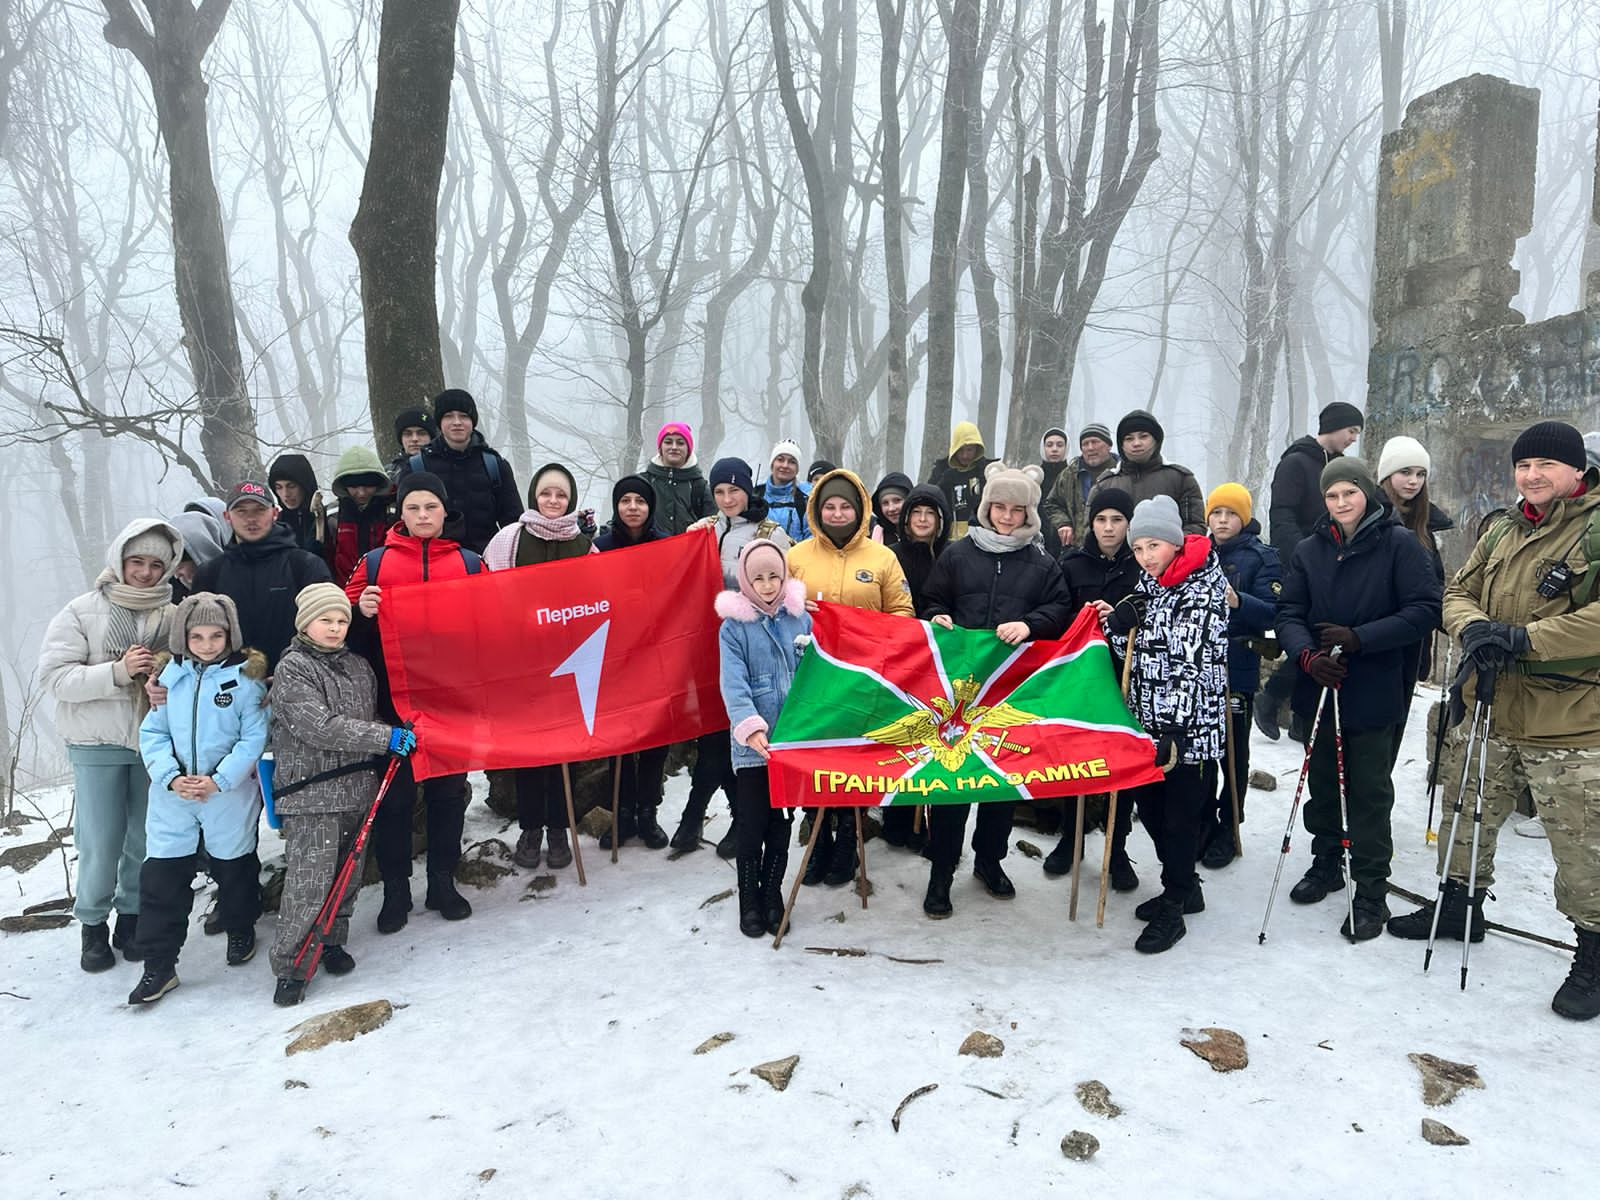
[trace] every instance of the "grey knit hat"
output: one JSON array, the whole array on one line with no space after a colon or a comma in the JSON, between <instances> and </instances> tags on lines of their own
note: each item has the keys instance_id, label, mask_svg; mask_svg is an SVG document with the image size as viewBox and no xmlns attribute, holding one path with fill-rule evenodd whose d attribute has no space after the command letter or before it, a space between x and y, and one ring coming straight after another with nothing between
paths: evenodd
<instances>
[{"instance_id":1,"label":"grey knit hat","mask_svg":"<svg viewBox=\"0 0 1600 1200\"><path fill-rule=\"evenodd\" d=\"M187 656L187 636L192 628L209 625L222 627L227 633L226 653L231 654L244 648L235 602L230 597L215 593L201 592L190 595L177 608L171 626L169 649L175 657Z\"/></svg>"},{"instance_id":2,"label":"grey knit hat","mask_svg":"<svg viewBox=\"0 0 1600 1200\"><path fill-rule=\"evenodd\" d=\"M1128 530L1128 541L1130 545L1140 538L1154 538L1181 547L1184 541L1184 533L1181 517L1176 503L1171 496L1162 494L1139 502L1136 506Z\"/></svg>"},{"instance_id":3,"label":"grey knit hat","mask_svg":"<svg viewBox=\"0 0 1600 1200\"><path fill-rule=\"evenodd\" d=\"M121 554L124 559L134 556L149 557L157 560L169 567L174 563L175 550L172 539L164 526L155 526L135 536L124 543L121 548Z\"/></svg>"}]
</instances>

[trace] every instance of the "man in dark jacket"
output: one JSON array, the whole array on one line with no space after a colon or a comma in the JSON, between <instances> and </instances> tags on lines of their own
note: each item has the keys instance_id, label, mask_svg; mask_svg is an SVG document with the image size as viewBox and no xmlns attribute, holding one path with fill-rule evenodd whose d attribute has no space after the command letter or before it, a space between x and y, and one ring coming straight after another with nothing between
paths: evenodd
<instances>
[{"instance_id":1,"label":"man in dark jacket","mask_svg":"<svg viewBox=\"0 0 1600 1200\"><path fill-rule=\"evenodd\" d=\"M1080 452L1046 489L1042 508L1049 545L1089 544L1089 515L1085 508L1091 491L1100 478L1118 465L1119 459L1113 452L1111 431L1104 424L1090 423L1079 434Z\"/></svg>"},{"instance_id":2,"label":"man in dark jacket","mask_svg":"<svg viewBox=\"0 0 1600 1200\"><path fill-rule=\"evenodd\" d=\"M389 463L386 470L391 482L396 481L409 460L415 455L421 453L438 434L438 429L431 415L423 409L414 408L402 411L395 419L394 430L400 452Z\"/></svg>"},{"instance_id":3,"label":"man in dark jacket","mask_svg":"<svg viewBox=\"0 0 1600 1200\"><path fill-rule=\"evenodd\" d=\"M270 489L258 481L243 481L230 490L224 515L234 538L221 555L196 570L193 592L219 592L235 602L245 643L267 656L269 674L295 635L296 595L311 583L332 581L325 559L297 547L292 532L277 520L279 512Z\"/></svg>"},{"instance_id":4,"label":"man in dark jacket","mask_svg":"<svg viewBox=\"0 0 1600 1200\"><path fill-rule=\"evenodd\" d=\"M523 510L521 496L510 465L498 452L490 448L477 427L480 419L475 399L465 390L451 388L440 393L432 406L439 433L424 449L409 459L398 474L397 483L410 473L423 472L437 476L448 489L452 512L443 535L480 555L498 529L516 524Z\"/></svg>"},{"instance_id":5,"label":"man in dark jacket","mask_svg":"<svg viewBox=\"0 0 1600 1200\"><path fill-rule=\"evenodd\" d=\"M314 554L325 555L325 533L326 515L314 471L306 455L286 453L278 456L269 467L268 482L278 501L278 521L290 529L298 546Z\"/></svg>"},{"instance_id":6,"label":"man in dark jacket","mask_svg":"<svg viewBox=\"0 0 1600 1200\"><path fill-rule=\"evenodd\" d=\"M1161 451L1164 440L1164 429L1152 414L1144 410L1133 410L1122 418L1117 427L1117 437L1122 461L1101 475L1090 491L1091 501L1096 491L1109 487L1122 488L1136 502L1167 494L1177 504L1184 534L1205 534L1204 496L1193 472L1186 467L1163 461Z\"/></svg>"},{"instance_id":7,"label":"man in dark jacket","mask_svg":"<svg viewBox=\"0 0 1600 1200\"><path fill-rule=\"evenodd\" d=\"M1295 903L1314 904L1345 885L1341 853L1339 758L1343 767L1349 819L1349 858L1356 891L1353 923L1347 918L1340 932L1355 942L1380 935L1389 916L1385 896L1393 851L1390 817L1394 796L1390 769L1393 729L1409 703L1405 677L1406 648L1430 634L1440 620L1442 590L1422 544L1397 522L1366 466L1359 459L1342 457L1324 468L1321 479L1327 513L1295 549L1289 562L1275 628L1285 653L1301 667L1294 697L1295 712L1313 722L1321 699L1338 706L1343 746L1336 749L1332 715L1325 711L1312 742L1308 801L1304 810L1305 827L1312 836L1313 864L1290 894Z\"/></svg>"},{"instance_id":8,"label":"man in dark jacket","mask_svg":"<svg viewBox=\"0 0 1600 1200\"><path fill-rule=\"evenodd\" d=\"M945 628L991 629L1007 644L1059 637L1071 620L1070 598L1056 562L1034 543L1039 531L1039 468L1030 466L1022 469L995 469L988 473L976 513L977 523L939 557L927 582L925 611L932 622ZM953 915L950 892L971 805L939 804L931 807L929 851L932 864L923 912L937 920ZM981 804L973 839L975 874L994 898L1014 898L1015 888L1000 865L1008 850L1015 805L1012 801Z\"/></svg>"}]
</instances>

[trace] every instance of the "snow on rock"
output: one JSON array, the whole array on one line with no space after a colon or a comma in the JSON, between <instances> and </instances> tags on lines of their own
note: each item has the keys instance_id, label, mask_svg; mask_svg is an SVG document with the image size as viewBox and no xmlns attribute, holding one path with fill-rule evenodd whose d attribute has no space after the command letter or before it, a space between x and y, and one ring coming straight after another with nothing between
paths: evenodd
<instances>
[{"instance_id":1,"label":"snow on rock","mask_svg":"<svg viewBox=\"0 0 1600 1200\"><path fill-rule=\"evenodd\" d=\"M385 998L345 1007L311 1018L292 1027L290 1031L300 1035L287 1045L284 1052L286 1056L317 1050L334 1043L352 1041L359 1036L373 1031L388 1023L394 1012L392 1004Z\"/></svg>"}]
</instances>

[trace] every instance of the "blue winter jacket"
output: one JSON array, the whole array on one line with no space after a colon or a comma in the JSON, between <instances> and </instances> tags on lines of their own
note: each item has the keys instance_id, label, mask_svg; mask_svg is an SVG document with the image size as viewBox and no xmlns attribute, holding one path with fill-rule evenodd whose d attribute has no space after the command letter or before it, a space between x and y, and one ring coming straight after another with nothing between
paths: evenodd
<instances>
[{"instance_id":1,"label":"blue winter jacket","mask_svg":"<svg viewBox=\"0 0 1600 1200\"><path fill-rule=\"evenodd\" d=\"M810 487L799 481L784 485L775 484L769 478L762 486L762 495L768 507L767 517L777 523L794 542L799 542L809 536L806 520L806 512Z\"/></svg>"},{"instance_id":2,"label":"blue winter jacket","mask_svg":"<svg viewBox=\"0 0 1600 1200\"><path fill-rule=\"evenodd\" d=\"M1226 543L1213 545L1225 578L1239 598L1239 607L1229 610L1228 644L1229 689L1236 694L1253 695L1259 688L1260 655L1249 646L1249 639L1260 637L1272 629L1282 587L1282 567L1278 550L1260 540L1260 523L1252 519L1236 537Z\"/></svg>"},{"instance_id":3,"label":"blue winter jacket","mask_svg":"<svg viewBox=\"0 0 1600 1200\"><path fill-rule=\"evenodd\" d=\"M254 650L231 656L221 664L203 665L186 658L172 660L159 672L159 683L168 689L167 703L150 711L141 724L140 751L151 780L151 797L168 792L172 781L181 775L209 775L223 796L248 797L256 792L256 766L266 747L269 721L265 684L265 658Z\"/></svg>"},{"instance_id":4,"label":"blue winter jacket","mask_svg":"<svg viewBox=\"0 0 1600 1200\"><path fill-rule=\"evenodd\" d=\"M720 687L730 725L732 766L737 770L764 767L763 759L745 743L756 732L769 733L776 723L800 656L795 637L810 634L812 622L804 607L804 587L797 579L786 582L782 603L776 616L765 615L738 591L726 591L718 595L715 608L723 620L720 632Z\"/></svg>"}]
</instances>

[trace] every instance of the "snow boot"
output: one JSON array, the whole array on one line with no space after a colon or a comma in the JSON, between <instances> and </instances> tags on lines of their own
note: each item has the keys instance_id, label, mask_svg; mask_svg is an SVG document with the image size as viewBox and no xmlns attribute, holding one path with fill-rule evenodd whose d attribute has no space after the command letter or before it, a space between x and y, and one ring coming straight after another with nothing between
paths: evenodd
<instances>
[{"instance_id":1,"label":"snow boot","mask_svg":"<svg viewBox=\"0 0 1600 1200\"><path fill-rule=\"evenodd\" d=\"M1004 871L999 860L975 856L974 865L974 876L981 881L991 897L999 899L1013 899L1016 894L1016 889Z\"/></svg>"},{"instance_id":2,"label":"snow boot","mask_svg":"<svg viewBox=\"0 0 1600 1200\"><path fill-rule=\"evenodd\" d=\"M1139 886L1139 878L1134 868L1133 862L1128 856L1125 850L1120 850L1114 846L1111 863L1111 889L1119 893L1135 892Z\"/></svg>"},{"instance_id":3,"label":"snow boot","mask_svg":"<svg viewBox=\"0 0 1600 1200\"><path fill-rule=\"evenodd\" d=\"M1161 953L1170 949L1186 935L1186 927L1183 917L1184 901L1164 895L1159 897L1156 910L1135 942L1136 951L1147 954Z\"/></svg>"},{"instance_id":4,"label":"snow boot","mask_svg":"<svg viewBox=\"0 0 1600 1200\"><path fill-rule=\"evenodd\" d=\"M620 848L637 835L632 819L627 814L627 806L621 806L619 810L616 826L609 828L598 837L599 849L610 850L614 844ZM614 833L620 835L614 838Z\"/></svg>"},{"instance_id":5,"label":"snow boot","mask_svg":"<svg viewBox=\"0 0 1600 1200\"><path fill-rule=\"evenodd\" d=\"M946 919L954 913L950 897L950 891L953 880L953 870L943 869L936 866L931 871L923 905L924 914L933 919Z\"/></svg>"},{"instance_id":6,"label":"snow boot","mask_svg":"<svg viewBox=\"0 0 1600 1200\"><path fill-rule=\"evenodd\" d=\"M138 943L138 914L125 914L119 913L110 940L112 949L121 951L125 960L129 962L139 962L143 960L144 954Z\"/></svg>"},{"instance_id":7,"label":"snow boot","mask_svg":"<svg viewBox=\"0 0 1600 1200\"><path fill-rule=\"evenodd\" d=\"M298 1005L303 1000L307 984L304 980L289 978L284 978L277 980L273 997L273 1005L286 1007Z\"/></svg>"},{"instance_id":8,"label":"snow boot","mask_svg":"<svg viewBox=\"0 0 1600 1200\"><path fill-rule=\"evenodd\" d=\"M515 864L526 869L535 869L539 866L543 831L542 827L521 830L512 858ZM602 845L610 848L603 839Z\"/></svg>"},{"instance_id":9,"label":"snow boot","mask_svg":"<svg viewBox=\"0 0 1600 1200\"><path fill-rule=\"evenodd\" d=\"M1368 894L1358 889L1353 901L1354 929L1352 934L1350 918L1347 914L1339 932L1351 942L1367 941L1380 936L1390 915L1385 899L1386 892L1381 890L1375 894Z\"/></svg>"},{"instance_id":10,"label":"snow boot","mask_svg":"<svg viewBox=\"0 0 1600 1200\"><path fill-rule=\"evenodd\" d=\"M660 850L668 847L670 839L658 821L658 801L647 801L637 804L635 825L637 836L649 850Z\"/></svg>"},{"instance_id":11,"label":"snow boot","mask_svg":"<svg viewBox=\"0 0 1600 1200\"><path fill-rule=\"evenodd\" d=\"M153 1004L180 984L173 964L146 961L140 981L128 996L129 1005Z\"/></svg>"},{"instance_id":12,"label":"snow boot","mask_svg":"<svg viewBox=\"0 0 1600 1200\"><path fill-rule=\"evenodd\" d=\"M823 881L827 886L836 887L850 883L855 877L857 864L853 811L844 810L835 815L833 834L834 839L829 856Z\"/></svg>"},{"instance_id":13,"label":"snow boot","mask_svg":"<svg viewBox=\"0 0 1600 1200\"><path fill-rule=\"evenodd\" d=\"M681 853L685 853L699 849L703 830L703 825L707 804L705 800L692 798L687 802L675 831L670 840L671 849Z\"/></svg>"},{"instance_id":14,"label":"snow boot","mask_svg":"<svg viewBox=\"0 0 1600 1200\"><path fill-rule=\"evenodd\" d=\"M716 853L722 860L731 860L736 857L738 848L737 813L730 813L730 824L727 830L716 846Z\"/></svg>"},{"instance_id":15,"label":"snow boot","mask_svg":"<svg viewBox=\"0 0 1600 1200\"><path fill-rule=\"evenodd\" d=\"M1307 905L1319 902L1331 893L1343 888L1345 880L1340 857L1331 855L1316 858L1301 880L1296 883L1290 893L1290 900L1297 904Z\"/></svg>"},{"instance_id":16,"label":"snow boot","mask_svg":"<svg viewBox=\"0 0 1600 1200\"><path fill-rule=\"evenodd\" d=\"M811 811L812 822L822 822L817 829L815 844L802 881L804 886L816 886L822 884L826 876L829 862L833 853L834 833L830 812L825 809L815 809Z\"/></svg>"},{"instance_id":17,"label":"snow boot","mask_svg":"<svg viewBox=\"0 0 1600 1200\"><path fill-rule=\"evenodd\" d=\"M115 965L116 958L109 941L109 930L104 921L98 924L81 926L81 943L80 966L86 972L96 973L110 969Z\"/></svg>"},{"instance_id":18,"label":"snow boot","mask_svg":"<svg viewBox=\"0 0 1600 1200\"><path fill-rule=\"evenodd\" d=\"M546 863L552 869L561 869L570 865L573 859L573 853L569 841L568 830L561 828L551 828L546 831L547 836Z\"/></svg>"},{"instance_id":19,"label":"snow boot","mask_svg":"<svg viewBox=\"0 0 1600 1200\"><path fill-rule=\"evenodd\" d=\"M1281 737L1283 720L1286 703L1274 703L1264 691L1259 698L1254 710L1253 719L1256 729L1271 741L1277 741Z\"/></svg>"},{"instance_id":20,"label":"snow boot","mask_svg":"<svg viewBox=\"0 0 1600 1200\"><path fill-rule=\"evenodd\" d=\"M781 844L776 847L768 846L763 855L760 878L761 906L765 922L765 932L776 937L782 920L785 906L783 891L783 882L787 867L788 853L786 846Z\"/></svg>"},{"instance_id":21,"label":"snow boot","mask_svg":"<svg viewBox=\"0 0 1600 1200\"><path fill-rule=\"evenodd\" d=\"M1467 915L1470 910L1472 924L1471 939L1474 944L1484 941L1485 930L1482 906L1488 890L1480 888L1469 897L1466 885L1457 879L1446 880L1437 933L1437 937L1461 940L1467 929ZM1434 904L1428 903L1412 912L1389 919L1386 928L1391 935L1407 940L1427 940L1432 928Z\"/></svg>"},{"instance_id":22,"label":"snow boot","mask_svg":"<svg viewBox=\"0 0 1600 1200\"><path fill-rule=\"evenodd\" d=\"M472 909L469 902L457 892L452 871L429 871L425 907L439 912L442 918L449 921L458 921L471 917ZM565 831L550 831L553 835Z\"/></svg>"},{"instance_id":23,"label":"snow boot","mask_svg":"<svg viewBox=\"0 0 1600 1200\"><path fill-rule=\"evenodd\" d=\"M377 919L377 928L380 933L389 934L397 932L407 924L409 913L413 907L408 877L384 881L384 900Z\"/></svg>"},{"instance_id":24,"label":"snow boot","mask_svg":"<svg viewBox=\"0 0 1600 1200\"><path fill-rule=\"evenodd\" d=\"M1297 713L1292 713L1288 729L1290 739L1303 745L1309 740L1311 723L1310 718Z\"/></svg>"},{"instance_id":25,"label":"snow boot","mask_svg":"<svg viewBox=\"0 0 1600 1200\"><path fill-rule=\"evenodd\" d=\"M1192 915L1204 912L1206 907L1201 882L1196 876L1190 889L1184 895L1181 902L1181 914ZM1148 922L1156 919L1159 914L1162 902L1166 898L1164 893L1146 900L1135 908L1135 918Z\"/></svg>"},{"instance_id":26,"label":"snow boot","mask_svg":"<svg viewBox=\"0 0 1600 1200\"><path fill-rule=\"evenodd\" d=\"M1043 859L1043 869L1045 874L1054 877L1065 876L1071 872L1073 862L1074 830L1070 829L1060 837L1057 846Z\"/></svg>"},{"instance_id":27,"label":"snow boot","mask_svg":"<svg viewBox=\"0 0 1600 1200\"><path fill-rule=\"evenodd\" d=\"M739 910L739 924L741 933L750 938L758 938L766 934L766 922L762 904L761 889L761 865L759 859L740 857L736 863Z\"/></svg>"},{"instance_id":28,"label":"snow boot","mask_svg":"<svg viewBox=\"0 0 1600 1200\"><path fill-rule=\"evenodd\" d=\"M355 969L356 961L345 949L342 945L323 944L320 958L320 967L330 975L339 976L347 975Z\"/></svg>"},{"instance_id":29,"label":"snow boot","mask_svg":"<svg viewBox=\"0 0 1600 1200\"><path fill-rule=\"evenodd\" d=\"M1590 1020L1600 1014L1600 934L1578 928L1576 932L1577 940L1577 951L1568 977L1552 999L1552 1009L1559 1015L1574 1020Z\"/></svg>"},{"instance_id":30,"label":"snow boot","mask_svg":"<svg viewBox=\"0 0 1600 1200\"><path fill-rule=\"evenodd\" d=\"M227 935L226 952L226 962L228 966L239 966L251 961L256 951L256 937L253 925L239 932L230 931Z\"/></svg>"},{"instance_id":31,"label":"snow boot","mask_svg":"<svg viewBox=\"0 0 1600 1200\"><path fill-rule=\"evenodd\" d=\"M1227 866L1235 859L1234 834L1230 810L1226 820L1222 820L1210 827L1208 839L1200 863L1209 870L1217 870Z\"/></svg>"}]
</instances>

